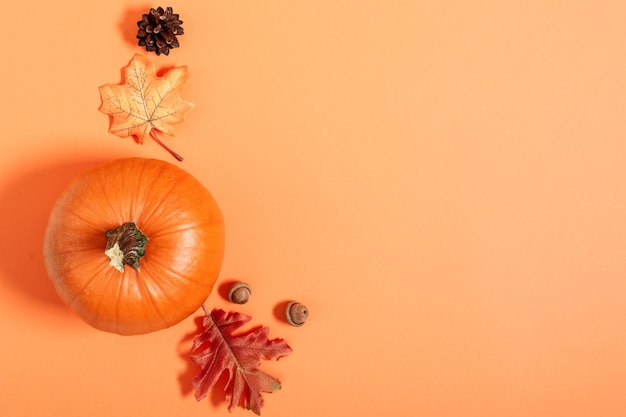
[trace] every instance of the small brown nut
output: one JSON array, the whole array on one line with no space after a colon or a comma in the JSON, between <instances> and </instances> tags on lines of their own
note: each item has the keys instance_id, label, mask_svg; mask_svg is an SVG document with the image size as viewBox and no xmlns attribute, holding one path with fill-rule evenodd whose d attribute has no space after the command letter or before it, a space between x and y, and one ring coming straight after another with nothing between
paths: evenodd
<instances>
[{"instance_id":1,"label":"small brown nut","mask_svg":"<svg viewBox=\"0 0 626 417\"><path fill-rule=\"evenodd\" d=\"M304 324L308 316L308 310L306 306L298 302L290 302L287 306L285 312L285 316L287 321L290 325L298 327Z\"/></svg>"},{"instance_id":2,"label":"small brown nut","mask_svg":"<svg viewBox=\"0 0 626 417\"><path fill-rule=\"evenodd\" d=\"M251 293L251 288L247 283L243 282L239 282L232 285L229 290L228 297L231 302L238 304L243 304L247 303L250 297Z\"/></svg>"}]
</instances>

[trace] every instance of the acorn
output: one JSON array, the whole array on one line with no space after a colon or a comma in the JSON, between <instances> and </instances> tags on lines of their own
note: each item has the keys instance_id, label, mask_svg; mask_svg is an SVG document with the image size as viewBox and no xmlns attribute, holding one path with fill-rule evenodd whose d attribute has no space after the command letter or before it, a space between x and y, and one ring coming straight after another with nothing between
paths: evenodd
<instances>
[{"instance_id":1,"label":"acorn","mask_svg":"<svg viewBox=\"0 0 626 417\"><path fill-rule=\"evenodd\" d=\"M247 283L243 282L239 282L234 284L230 287L228 295L228 299L232 302L238 304L244 304L248 302L251 294L251 288Z\"/></svg>"},{"instance_id":2,"label":"acorn","mask_svg":"<svg viewBox=\"0 0 626 417\"><path fill-rule=\"evenodd\" d=\"M306 306L298 302L293 301L289 303L286 307L285 312L285 316L288 323L293 326L299 327L303 325L307 319L308 315L308 310Z\"/></svg>"}]
</instances>

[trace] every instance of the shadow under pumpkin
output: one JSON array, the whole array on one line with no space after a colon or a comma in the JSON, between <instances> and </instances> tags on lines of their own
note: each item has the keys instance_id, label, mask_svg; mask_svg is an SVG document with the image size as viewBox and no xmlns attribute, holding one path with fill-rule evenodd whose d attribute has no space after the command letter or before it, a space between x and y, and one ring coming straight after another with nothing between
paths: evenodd
<instances>
[{"instance_id":1,"label":"shadow under pumpkin","mask_svg":"<svg viewBox=\"0 0 626 417\"><path fill-rule=\"evenodd\" d=\"M94 160L72 161L43 167L37 170L21 173L4 185L0 192L0 229L4 237L0 240L0 276L8 282L9 286L26 299L34 303L59 307L71 314L58 295L46 271L43 256L43 241L50 213L57 199L75 176L85 169L104 161L93 159Z\"/></svg>"}]
</instances>

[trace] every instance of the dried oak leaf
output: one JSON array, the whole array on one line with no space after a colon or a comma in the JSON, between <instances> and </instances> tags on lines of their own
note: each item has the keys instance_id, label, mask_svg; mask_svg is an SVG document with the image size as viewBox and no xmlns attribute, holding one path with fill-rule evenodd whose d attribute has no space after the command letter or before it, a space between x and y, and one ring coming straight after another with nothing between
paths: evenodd
<instances>
[{"instance_id":1,"label":"dried oak leaf","mask_svg":"<svg viewBox=\"0 0 626 417\"><path fill-rule=\"evenodd\" d=\"M102 101L100 111L112 116L109 132L123 138L132 135L137 143L143 144L146 138L150 136L174 156L181 160L179 156L161 142L156 134L157 131L172 135L173 131L173 124L184 121L187 113L194 107L193 103L183 100L180 96L187 83L188 73L186 66L171 68L161 76L157 76L154 64L145 57L139 54L135 54L124 71L124 84L109 84L99 87Z\"/></svg>"},{"instance_id":2,"label":"dried oak leaf","mask_svg":"<svg viewBox=\"0 0 626 417\"><path fill-rule=\"evenodd\" d=\"M258 369L262 359L277 360L290 354L292 350L283 339L268 339L269 327L258 327L249 331L235 335L235 331L250 320L249 316L235 312L227 313L220 309L215 309L203 319L203 330L194 338L191 359L201 367L201 372L193 379L192 384L195 390L195 396L198 401L204 398L225 371L229 374L225 389L229 412L239 404L259 415L263 404L262 392L270 392L280 389L281 385L278 379Z\"/></svg>"}]
</instances>

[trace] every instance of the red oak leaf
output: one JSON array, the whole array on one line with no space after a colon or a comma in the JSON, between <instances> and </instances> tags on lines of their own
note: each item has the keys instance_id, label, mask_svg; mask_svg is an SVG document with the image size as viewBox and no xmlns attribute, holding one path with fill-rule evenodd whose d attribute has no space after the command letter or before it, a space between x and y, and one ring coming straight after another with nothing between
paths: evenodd
<instances>
[{"instance_id":1,"label":"red oak leaf","mask_svg":"<svg viewBox=\"0 0 626 417\"><path fill-rule=\"evenodd\" d=\"M203 321L203 331L194 338L191 359L201 367L201 372L193 379L192 384L195 390L195 396L198 401L204 398L225 371L229 375L225 388L229 412L239 404L259 415L263 404L262 392L270 392L280 389L281 385L278 379L258 369L262 359L277 360L290 354L292 350L283 339L268 339L269 327L258 327L249 331L235 335L233 333L252 318L247 315L235 312L227 313L219 309L214 309Z\"/></svg>"}]
</instances>

